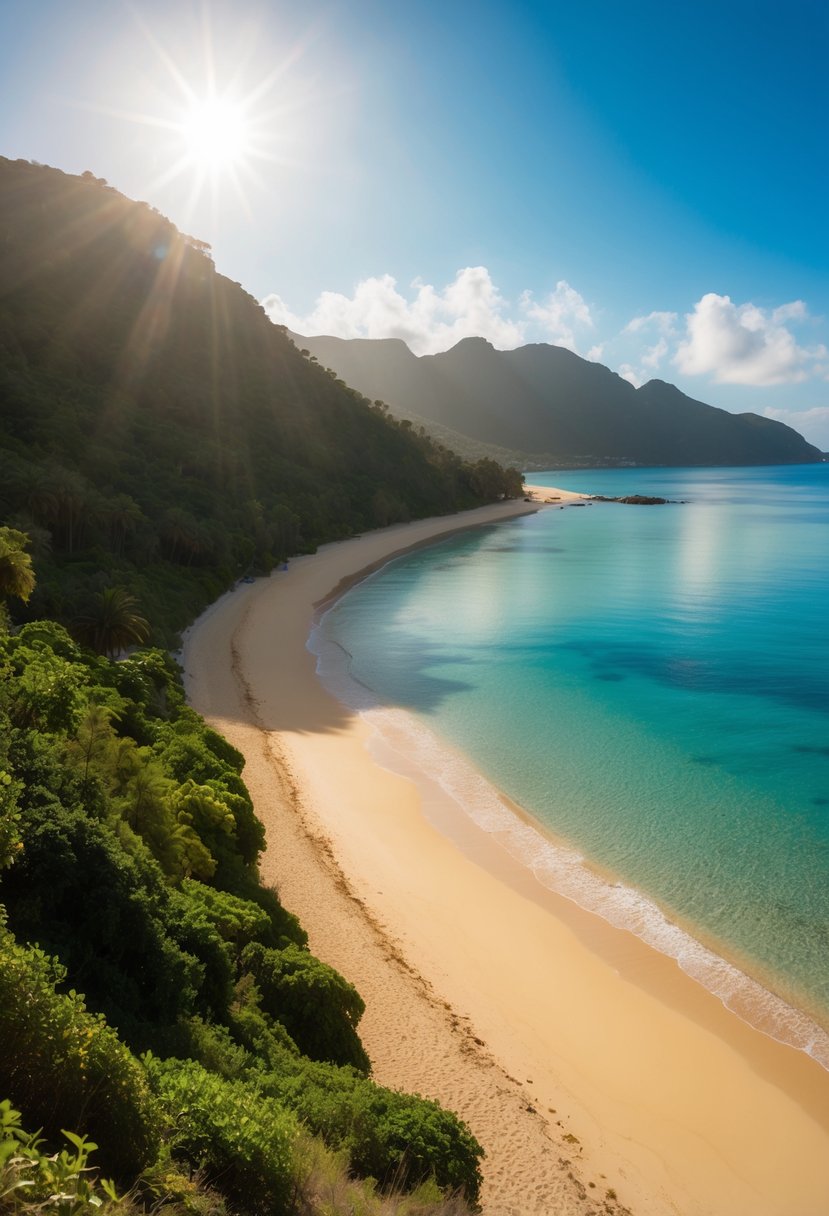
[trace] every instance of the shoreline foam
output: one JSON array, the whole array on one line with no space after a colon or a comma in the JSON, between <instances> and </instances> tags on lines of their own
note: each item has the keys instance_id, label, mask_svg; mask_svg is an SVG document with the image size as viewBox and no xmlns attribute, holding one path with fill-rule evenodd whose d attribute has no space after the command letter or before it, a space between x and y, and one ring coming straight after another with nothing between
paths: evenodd
<instances>
[{"instance_id":1,"label":"shoreline foam","mask_svg":"<svg viewBox=\"0 0 829 1216\"><path fill-rule=\"evenodd\" d=\"M432 1093L467 1118L490 1152L485 1208L489 1212L598 1212L607 1180L639 1212L820 1216L829 1205L829 1082L814 1060L748 1028L668 959L632 937L539 887L507 853L481 832L471 859L427 823L428 801L410 782L376 768L366 754L370 729L320 689L309 654L294 653L309 634L313 605L369 566L440 531L458 530L457 518L374 534L300 561L305 587L264 580L215 606L190 634L185 650L192 699L246 754L257 809L273 833L265 869L312 933L312 946L357 982L369 1004L364 1033L381 1081ZM276 819L310 848L317 866L333 866L347 892L345 934L313 883L278 856L287 840ZM424 1001L448 1023L421 1040L407 1029ZM367 916L379 933L379 960L355 945ZM460 1066L443 1055L446 1034L460 1040ZM388 995L401 969L413 979L404 997ZM274 654L276 627L284 634L285 650Z\"/></svg>"},{"instance_id":2,"label":"shoreline foam","mask_svg":"<svg viewBox=\"0 0 829 1216\"><path fill-rule=\"evenodd\" d=\"M348 651L325 635L323 621L338 601L365 578L357 578L341 594L326 601L317 613L307 646L317 659L316 673L333 696L362 717L373 734L367 746L378 763L421 784L434 782L477 828L494 837L539 883L620 929L634 934L649 946L677 962L683 971L747 1024L778 1041L808 1054L829 1072L829 1032L808 1012L790 1003L736 963L705 943L692 927L671 919L649 895L607 871L550 830L528 810L482 775L470 758L447 743L413 712L380 705L372 691L352 675ZM445 813L428 816L438 831L444 830ZM451 838L462 848L470 843L458 831ZM367 579L379 576L390 562L364 574Z\"/></svg>"}]
</instances>

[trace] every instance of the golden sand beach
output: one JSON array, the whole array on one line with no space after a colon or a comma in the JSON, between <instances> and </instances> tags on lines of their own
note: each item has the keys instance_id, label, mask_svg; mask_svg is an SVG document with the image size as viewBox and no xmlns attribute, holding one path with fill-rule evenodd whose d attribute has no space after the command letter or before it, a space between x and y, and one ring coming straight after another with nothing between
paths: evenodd
<instances>
[{"instance_id":1,"label":"golden sand beach","mask_svg":"<svg viewBox=\"0 0 829 1216\"><path fill-rule=\"evenodd\" d=\"M749 1027L666 957L546 889L412 767L405 775L380 766L369 752L370 727L323 688L306 644L317 606L399 552L463 528L493 523L539 507L520 501L390 528L322 548L316 555L291 560L289 569L226 594L187 632L182 656L189 699L246 757L245 777L268 834L262 873L308 930L311 948L355 983L368 1007L359 1029L380 1083L432 1096L462 1116L485 1147L483 1210L490 1216L581 1215L628 1210L639 1216L825 1216L829 1211L829 1075L815 1061ZM580 496L544 488L536 497L572 500ZM551 723L568 709L563 702L547 706Z\"/></svg>"}]
</instances>

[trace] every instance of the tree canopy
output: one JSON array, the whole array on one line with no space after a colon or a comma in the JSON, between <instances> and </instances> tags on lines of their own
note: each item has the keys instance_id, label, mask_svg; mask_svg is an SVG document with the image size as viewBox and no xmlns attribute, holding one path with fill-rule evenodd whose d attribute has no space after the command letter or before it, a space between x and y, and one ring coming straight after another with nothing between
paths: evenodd
<instances>
[{"instance_id":1,"label":"tree canopy","mask_svg":"<svg viewBox=\"0 0 829 1216\"><path fill-rule=\"evenodd\" d=\"M35 578L31 557L26 551L30 541L28 536L19 530L7 527L0 527L0 598L15 597L21 599L24 603L28 601L35 586Z\"/></svg>"}]
</instances>

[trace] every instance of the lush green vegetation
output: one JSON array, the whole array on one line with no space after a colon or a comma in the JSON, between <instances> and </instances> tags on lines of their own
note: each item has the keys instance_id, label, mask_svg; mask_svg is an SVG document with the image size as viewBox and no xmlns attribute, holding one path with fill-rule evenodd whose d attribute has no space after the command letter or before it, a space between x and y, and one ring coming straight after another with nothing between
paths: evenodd
<instances>
[{"instance_id":1,"label":"lush green vegetation","mask_svg":"<svg viewBox=\"0 0 829 1216\"><path fill-rule=\"evenodd\" d=\"M367 1213L384 1203L376 1189L421 1187L421 1211L432 1211L442 1189L476 1199L480 1148L457 1119L431 1102L376 1086L357 1031L364 1004L351 984L308 952L303 929L256 877L263 836L241 777L242 757L186 706L174 666L162 650L139 651L118 663L83 649L55 622L36 622L0 634L0 900L6 909L0 928L0 1089L7 1101L1 1168L14 1156L12 1193L18 1206L41 1195L49 1169L60 1169L80 1187L65 1212L112 1198L77 1161L94 1141L102 1174L137 1196L175 1198L183 1173L196 1170L208 1189L199 1201L253 1213L312 1212L306 1182L309 1157L351 1177L375 1180L360 1192ZM43 1141L27 1140L20 1128L39 1129ZM76 1137L62 1149L65 1128Z\"/></svg>"},{"instance_id":2,"label":"lush green vegetation","mask_svg":"<svg viewBox=\"0 0 829 1216\"><path fill-rule=\"evenodd\" d=\"M204 1173L187 1173L168 1157L163 1157L129 1192L119 1192L111 1180L100 1176L93 1161L98 1146L87 1138L63 1132L67 1146L52 1152L42 1138L21 1126L21 1115L7 1100L0 1103L0 1210L19 1216L136 1216L162 1207L167 1216L228 1216L228 1206L223 1194L207 1184ZM444 1196L432 1181L404 1191L397 1187L378 1189L372 1179L356 1180L348 1176L342 1159L298 1128L293 1139L289 1208L299 1216L441 1216L463 1216L470 1211L461 1195ZM243 1151L265 1129L249 1127L240 1138ZM248 1210L247 1196L236 1210ZM187 1101L188 1094L181 1089L176 1096ZM239 1169L234 1160L230 1170ZM250 1105L251 1094L244 1097Z\"/></svg>"},{"instance_id":3,"label":"lush green vegetation","mask_svg":"<svg viewBox=\"0 0 829 1216\"><path fill-rule=\"evenodd\" d=\"M206 246L93 178L0 159L0 710L0 1207L70 1216L95 1209L199 1214L421 1216L468 1211L478 1196L481 1149L458 1119L430 1101L377 1086L358 1032L364 1002L350 983L308 952L305 932L257 874L265 836L241 776L243 757L186 706L176 667L163 649L128 650L149 641L167 645L202 607L246 572L267 571L289 555L360 530L521 493L520 477L485 459L469 465L354 392L296 348L241 288L216 274Z\"/></svg>"},{"instance_id":4,"label":"lush green vegetation","mask_svg":"<svg viewBox=\"0 0 829 1216\"><path fill-rule=\"evenodd\" d=\"M142 620L152 627L152 640L165 644L209 602L247 571L267 571L290 555L368 528L457 509L521 492L521 476L486 460L471 466L369 401L302 354L241 287L217 274L205 245L180 233L150 206L127 199L88 174L74 178L55 169L0 158L0 511L8 524L30 536L38 573L38 588L17 619L56 618L103 654L144 639Z\"/></svg>"}]
</instances>

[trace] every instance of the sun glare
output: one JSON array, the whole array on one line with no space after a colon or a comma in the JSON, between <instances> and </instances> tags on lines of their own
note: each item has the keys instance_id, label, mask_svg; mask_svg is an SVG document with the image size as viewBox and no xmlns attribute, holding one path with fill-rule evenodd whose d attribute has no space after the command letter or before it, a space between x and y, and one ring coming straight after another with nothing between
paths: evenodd
<instances>
[{"instance_id":1,"label":"sun glare","mask_svg":"<svg viewBox=\"0 0 829 1216\"><path fill-rule=\"evenodd\" d=\"M228 191L234 193L241 208L247 212L250 194L267 189L259 170L268 164L286 164L286 150L296 125L295 112L300 102L290 86L289 74L302 52L302 43L290 48L280 61L254 66L259 47L254 26L247 27L239 41L215 35L206 1L198 40L179 53L167 48L150 25L136 12L136 24L154 52L161 86L154 86L150 110L102 110L112 115L159 131L152 159L159 172L148 184L149 193L159 193L175 183L184 206L179 212L187 224L207 194L214 205L214 218ZM293 119L290 129L284 118L290 113Z\"/></svg>"},{"instance_id":2,"label":"sun glare","mask_svg":"<svg viewBox=\"0 0 829 1216\"><path fill-rule=\"evenodd\" d=\"M219 97L193 103L181 126L181 134L184 141L186 157L200 169L214 172L239 165L244 159L249 150L249 125L243 108L235 102Z\"/></svg>"}]
</instances>

